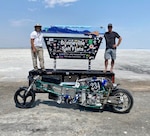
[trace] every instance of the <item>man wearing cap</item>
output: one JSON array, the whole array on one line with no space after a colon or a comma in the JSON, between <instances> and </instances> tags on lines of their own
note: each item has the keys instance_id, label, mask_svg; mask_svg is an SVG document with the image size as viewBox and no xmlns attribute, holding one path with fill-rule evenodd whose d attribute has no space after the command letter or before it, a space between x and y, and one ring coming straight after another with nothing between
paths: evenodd
<instances>
[{"instance_id":1,"label":"man wearing cap","mask_svg":"<svg viewBox=\"0 0 150 136\"><path fill-rule=\"evenodd\" d=\"M43 27L39 24L37 24L34 26L35 30L30 34L31 44L31 51L33 64L34 70L38 70L37 61L37 57L39 60L41 69L44 71L45 71L44 63L43 48L43 34L41 32L41 27Z\"/></svg>"},{"instance_id":2,"label":"man wearing cap","mask_svg":"<svg viewBox=\"0 0 150 136\"><path fill-rule=\"evenodd\" d=\"M116 50L117 48L120 44L122 40L121 36L116 32L112 31L112 24L108 24L108 32L105 33L104 36L106 43L106 48L104 56L105 62L105 68L104 72L108 71L107 70L108 65L108 61L111 57L111 65L110 72L113 72L114 65L116 57ZM116 37L118 40L117 45L116 42Z\"/></svg>"}]
</instances>

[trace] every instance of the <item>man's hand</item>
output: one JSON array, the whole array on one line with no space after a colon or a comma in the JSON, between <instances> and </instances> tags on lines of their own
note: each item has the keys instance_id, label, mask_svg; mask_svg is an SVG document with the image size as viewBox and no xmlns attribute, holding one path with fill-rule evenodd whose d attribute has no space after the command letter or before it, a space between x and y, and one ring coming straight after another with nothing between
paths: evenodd
<instances>
[{"instance_id":1,"label":"man's hand","mask_svg":"<svg viewBox=\"0 0 150 136\"><path fill-rule=\"evenodd\" d=\"M115 44L114 43L113 48L117 48L117 44Z\"/></svg>"},{"instance_id":2,"label":"man's hand","mask_svg":"<svg viewBox=\"0 0 150 136\"><path fill-rule=\"evenodd\" d=\"M31 46L33 53L36 53L36 49L34 45L34 39L31 39Z\"/></svg>"},{"instance_id":3,"label":"man's hand","mask_svg":"<svg viewBox=\"0 0 150 136\"><path fill-rule=\"evenodd\" d=\"M36 48L34 46L32 49L35 54L36 52Z\"/></svg>"},{"instance_id":4,"label":"man's hand","mask_svg":"<svg viewBox=\"0 0 150 136\"><path fill-rule=\"evenodd\" d=\"M122 39L123 38L119 37L118 43L113 45L113 48L117 48L117 46L119 46L122 40Z\"/></svg>"}]
</instances>

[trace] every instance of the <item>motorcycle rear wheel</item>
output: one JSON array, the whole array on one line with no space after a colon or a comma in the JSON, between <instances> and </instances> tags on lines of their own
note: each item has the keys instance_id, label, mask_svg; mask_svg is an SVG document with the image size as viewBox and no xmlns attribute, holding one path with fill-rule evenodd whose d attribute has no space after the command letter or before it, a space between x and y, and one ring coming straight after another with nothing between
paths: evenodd
<instances>
[{"instance_id":1,"label":"motorcycle rear wheel","mask_svg":"<svg viewBox=\"0 0 150 136\"><path fill-rule=\"evenodd\" d=\"M116 104L112 105L112 108L114 112L119 113L129 113L133 105L134 101L132 96L129 91L128 91L124 89L118 89L117 91L113 92L112 96L116 96L118 101L118 104Z\"/></svg>"},{"instance_id":2,"label":"motorcycle rear wheel","mask_svg":"<svg viewBox=\"0 0 150 136\"><path fill-rule=\"evenodd\" d=\"M26 92L28 88L26 87L21 87L23 88L19 88L16 92L14 96L14 100L16 104L16 107L21 108L31 108L32 107L35 100L35 94L32 90L30 91L26 94Z\"/></svg>"}]
</instances>

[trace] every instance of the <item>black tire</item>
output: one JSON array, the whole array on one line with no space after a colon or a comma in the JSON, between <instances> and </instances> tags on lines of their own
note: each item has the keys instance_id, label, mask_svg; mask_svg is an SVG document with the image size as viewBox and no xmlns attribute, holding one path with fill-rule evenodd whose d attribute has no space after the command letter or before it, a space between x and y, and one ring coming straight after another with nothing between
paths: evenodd
<instances>
[{"instance_id":1,"label":"black tire","mask_svg":"<svg viewBox=\"0 0 150 136\"><path fill-rule=\"evenodd\" d=\"M21 87L23 88L19 88L16 92L14 96L14 100L16 104L16 107L23 108L31 108L32 107L35 100L35 93L31 90L26 94L25 94L27 90L27 87Z\"/></svg>"},{"instance_id":2,"label":"black tire","mask_svg":"<svg viewBox=\"0 0 150 136\"><path fill-rule=\"evenodd\" d=\"M119 96L116 98L119 98L118 103L117 105L112 105L112 110L117 113L129 113L133 105L134 101L132 96L129 91L128 91L124 89L119 89L115 91L112 93L112 96ZM122 98L122 103L121 101Z\"/></svg>"}]
</instances>

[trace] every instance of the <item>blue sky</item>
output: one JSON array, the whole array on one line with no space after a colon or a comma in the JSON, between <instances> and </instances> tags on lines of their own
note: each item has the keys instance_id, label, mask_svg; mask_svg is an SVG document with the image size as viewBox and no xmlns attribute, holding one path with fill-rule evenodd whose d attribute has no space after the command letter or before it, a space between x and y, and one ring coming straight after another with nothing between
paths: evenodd
<instances>
[{"instance_id":1,"label":"blue sky","mask_svg":"<svg viewBox=\"0 0 150 136\"><path fill-rule=\"evenodd\" d=\"M0 21L1 30L0 37L0 48L12 48L16 47L21 48L30 47L29 37L31 32L33 31L33 26L37 23L43 24L41 26L60 25L74 25L97 26L103 26L107 31L107 24L112 22L113 26L113 30L118 32L122 36L123 40L119 48L122 49L150 49L150 0L1 0L0 7L1 12L0 13ZM103 43L102 45L103 49L105 46Z\"/></svg>"}]
</instances>

